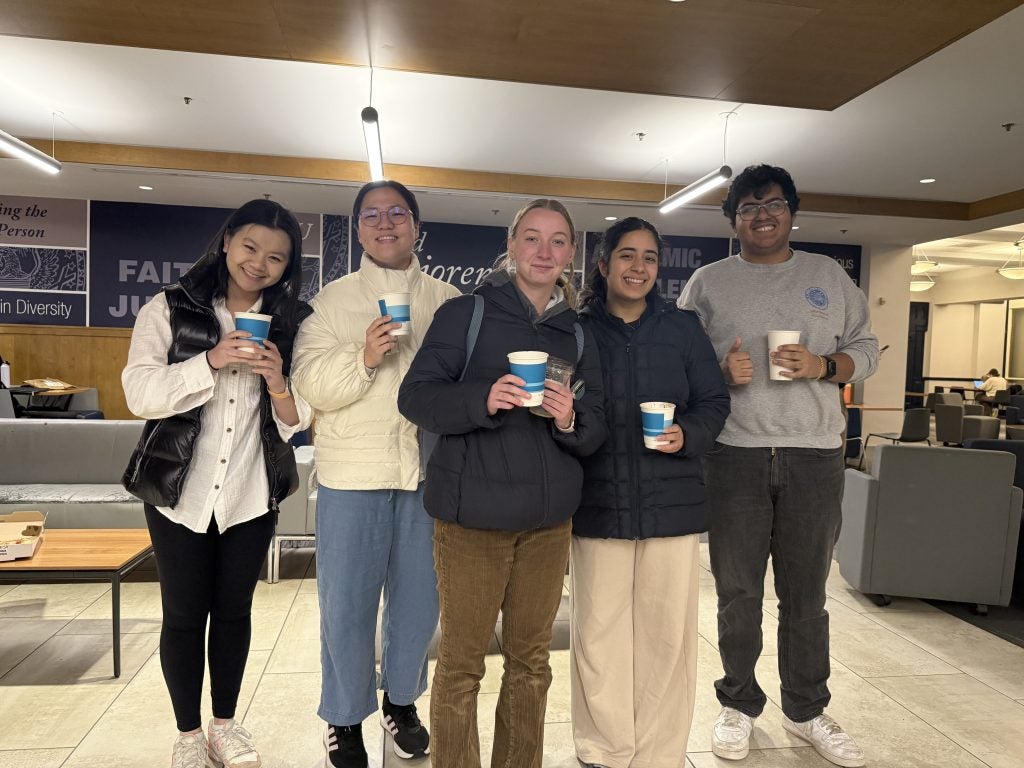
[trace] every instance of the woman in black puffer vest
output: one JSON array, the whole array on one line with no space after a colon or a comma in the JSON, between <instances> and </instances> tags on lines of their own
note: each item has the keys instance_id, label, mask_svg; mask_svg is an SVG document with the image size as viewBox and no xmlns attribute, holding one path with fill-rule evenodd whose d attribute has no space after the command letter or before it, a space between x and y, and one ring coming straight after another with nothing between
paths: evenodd
<instances>
[{"instance_id":1,"label":"woman in black puffer vest","mask_svg":"<svg viewBox=\"0 0 1024 768\"><path fill-rule=\"evenodd\" d=\"M597 452L583 459L585 481L582 503L573 519L571 649L573 731L577 756L585 765L676 765L683 762L694 705L697 633L698 534L709 529L709 509L702 476L701 455L712 446L729 413L729 395L715 353L696 316L659 297L656 288L661 242L655 227L639 218L627 218L610 227L601 241L581 316L585 329L596 338L601 353L608 439ZM652 401L674 403L676 416L655 449L644 447L640 404Z\"/></svg>"},{"instance_id":2,"label":"woman in black puffer vest","mask_svg":"<svg viewBox=\"0 0 1024 768\"><path fill-rule=\"evenodd\" d=\"M233 766L261 764L250 735L233 720L251 636L251 604L258 576L274 531L278 503L297 488L298 479L290 437L309 425L311 409L287 384L292 345L299 323L311 310L298 300L302 277L301 232L296 217L275 202L254 199L234 212L215 236L206 254L175 284L167 287L139 311L122 380L129 409L148 422L123 478L124 486L143 501L159 573L163 614L159 657L180 733L173 748L171 768L203 768L211 763ZM255 312L272 317L266 341L258 346L235 326L234 313ZM206 653L204 646L207 624L213 717L207 738L201 730L200 708Z\"/></svg>"}]
</instances>

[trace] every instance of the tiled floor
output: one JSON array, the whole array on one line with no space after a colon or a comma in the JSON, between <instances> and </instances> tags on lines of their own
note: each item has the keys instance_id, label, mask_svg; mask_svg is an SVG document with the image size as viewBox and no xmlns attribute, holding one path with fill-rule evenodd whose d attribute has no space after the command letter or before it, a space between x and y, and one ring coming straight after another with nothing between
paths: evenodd
<instances>
[{"instance_id":1,"label":"tiled floor","mask_svg":"<svg viewBox=\"0 0 1024 768\"><path fill-rule=\"evenodd\" d=\"M108 627L110 608L106 587L93 585L0 586L0 768L149 768L168 764L174 729L157 650L160 610L157 584L138 580L123 586L123 676L112 680ZM917 600L898 600L882 609L848 588L835 568L828 584L831 629L833 714L862 744L873 767L1020 768L1024 765L1024 651ZM312 768L323 764L322 725L315 714L319 693L318 608L311 550L285 550L281 583L259 585L255 601L254 637L238 715L255 736L267 768ZM830 765L781 728L775 652L776 607L769 580L764 608L765 648L758 675L771 701L754 729L751 756L740 765L803 767ZM716 648L715 593L703 545L697 703L686 766L731 766L710 753L710 729L718 710L711 683L721 672ZM577 768L571 738L565 593L552 661L554 680L548 704L545 767ZM500 655L490 656L480 699L481 738L487 766L501 666ZM364 726L373 766L426 767L430 761L400 761L391 752L374 717ZM419 710L427 713L430 699L423 697Z\"/></svg>"}]
</instances>

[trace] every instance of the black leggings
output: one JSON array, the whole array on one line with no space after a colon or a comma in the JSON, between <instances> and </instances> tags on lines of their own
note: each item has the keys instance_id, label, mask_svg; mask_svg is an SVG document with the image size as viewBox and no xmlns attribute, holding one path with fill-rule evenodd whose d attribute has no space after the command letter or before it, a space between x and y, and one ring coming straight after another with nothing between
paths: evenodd
<instances>
[{"instance_id":1,"label":"black leggings","mask_svg":"<svg viewBox=\"0 0 1024 768\"><path fill-rule=\"evenodd\" d=\"M233 526L220 533L214 520L205 534L198 534L168 519L154 507L146 504L145 513L154 548L160 584L163 615L160 645L161 666L172 703L179 731L186 732L202 727L200 710L204 672L204 640L208 616L210 620L208 648L213 715L226 720L234 715L251 639L251 608L254 591L273 533L275 521L271 512L253 520Z\"/></svg>"}]
</instances>

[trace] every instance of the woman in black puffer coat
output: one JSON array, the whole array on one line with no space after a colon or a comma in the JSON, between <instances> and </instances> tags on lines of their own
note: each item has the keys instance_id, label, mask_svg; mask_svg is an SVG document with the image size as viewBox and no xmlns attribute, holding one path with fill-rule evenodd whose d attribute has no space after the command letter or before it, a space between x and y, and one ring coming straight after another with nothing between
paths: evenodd
<instances>
[{"instance_id":1,"label":"woman in black puffer coat","mask_svg":"<svg viewBox=\"0 0 1024 768\"><path fill-rule=\"evenodd\" d=\"M610 227L601 241L581 316L585 330L596 338L602 359L608 439L598 451L583 460L585 479L582 503L573 520L571 650L573 732L577 756L584 764L628 766L677 765L683 761L694 707L697 631L698 534L709 529L709 508L702 476L701 455L712 446L729 413L729 394L713 349L696 316L659 297L656 287L661 242L655 227L640 218L627 218ZM656 449L644 447L640 404L651 400L675 404L675 417Z\"/></svg>"},{"instance_id":2,"label":"woman in black puffer coat","mask_svg":"<svg viewBox=\"0 0 1024 768\"><path fill-rule=\"evenodd\" d=\"M480 768L476 697L500 610L505 668L495 713L492 765L541 768L546 698L551 679L549 652L553 622L560 604L571 535L571 516L579 504L583 474L579 460L599 447L605 437L600 365L592 338L579 345L571 284L565 275L576 251L575 229L568 211L558 201L538 199L521 209L509 230L507 255L473 297L453 298L439 309L401 386L397 403L402 414L420 427L442 436L427 465L424 505L435 521L434 554L440 604L441 637L431 693L431 757L434 768ZM547 380L542 401L547 419L525 407L525 381L509 372L508 353L535 349L574 363L576 381L585 380L586 392L577 400L566 384ZM467 356L467 334L476 300L483 301L482 319L473 352Z\"/></svg>"}]
</instances>

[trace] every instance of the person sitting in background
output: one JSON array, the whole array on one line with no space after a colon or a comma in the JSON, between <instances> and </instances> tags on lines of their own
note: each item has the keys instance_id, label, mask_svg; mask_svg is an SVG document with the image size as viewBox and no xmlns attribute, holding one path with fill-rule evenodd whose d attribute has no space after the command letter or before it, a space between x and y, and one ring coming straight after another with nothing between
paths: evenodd
<instances>
[{"instance_id":1,"label":"person sitting in background","mask_svg":"<svg viewBox=\"0 0 1024 768\"><path fill-rule=\"evenodd\" d=\"M983 404L985 415L991 415L992 411L992 405L997 391L1008 389L1008 383L1006 379L1000 376L997 369L993 368L982 376L982 386L976 390L975 402Z\"/></svg>"}]
</instances>

